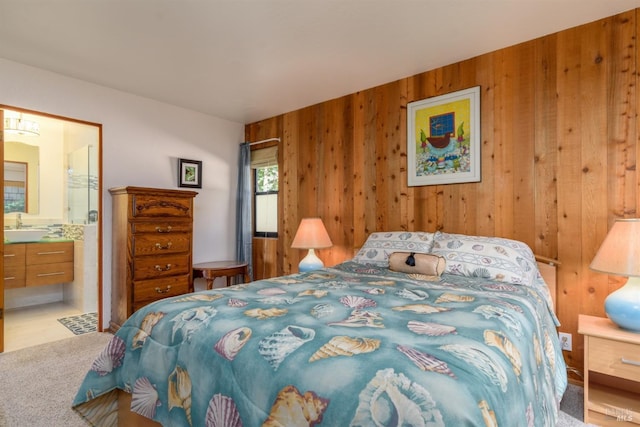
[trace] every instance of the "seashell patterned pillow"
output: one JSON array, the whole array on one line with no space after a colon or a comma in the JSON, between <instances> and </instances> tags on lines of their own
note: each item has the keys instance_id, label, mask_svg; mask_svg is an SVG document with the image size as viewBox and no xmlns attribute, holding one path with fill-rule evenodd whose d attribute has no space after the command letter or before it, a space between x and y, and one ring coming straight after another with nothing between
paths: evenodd
<instances>
[{"instance_id":1,"label":"seashell patterned pillow","mask_svg":"<svg viewBox=\"0 0 640 427\"><path fill-rule=\"evenodd\" d=\"M404 252L427 253L431 252L433 244L434 233L424 232L416 232L398 231L396 232L377 232L371 233L352 261L362 264L368 264L388 268L389 266L389 256L395 252Z\"/></svg>"},{"instance_id":2,"label":"seashell patterned pillow","mask_svg":"<svg viewBox=\"0 0 640 427\"><path fill-rule=\"evenodd\" d=\"M470 277L481 277L516 284L534 286L538 271L534 254L526 244L519 241L496 237L471 236L458 234L443 233L438 231L434 237L433 254L446 258L446 266L445 273Z\"/></svg>"}]
</instances>

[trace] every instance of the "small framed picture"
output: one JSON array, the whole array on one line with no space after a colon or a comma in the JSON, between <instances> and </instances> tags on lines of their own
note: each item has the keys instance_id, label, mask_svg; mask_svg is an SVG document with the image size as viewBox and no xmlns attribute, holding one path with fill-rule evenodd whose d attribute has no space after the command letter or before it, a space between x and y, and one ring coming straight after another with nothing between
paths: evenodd
<instances>
[{"instance_id":1,"label":"small framed picture","mask_svg":"<svg viewBox=\"0 0 640 427\"><path fill-rule=\"evenodd\" d=\"M178 170L178 183L179 187L202 188L202 161L183 159L179 159Z\"/></svg>"}]
</instances>

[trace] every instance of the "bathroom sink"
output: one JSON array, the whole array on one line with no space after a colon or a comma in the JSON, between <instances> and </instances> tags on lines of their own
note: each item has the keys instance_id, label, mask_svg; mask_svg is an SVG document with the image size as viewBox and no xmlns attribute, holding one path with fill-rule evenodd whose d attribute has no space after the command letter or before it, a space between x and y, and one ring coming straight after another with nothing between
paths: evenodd
<instances>
[{"instance_id":1,"label":"bathroom sink","mask_svg":"<svg viewBox=\"0 0 640 427\"><path fill-rule=\"evenodd\" d=\"M48 235L48 230L44 229L8 229L4 231L5 239L11 242L17 243L18 242L31 242L40 241L47 233Z\"/></svg>"}]
</instances>

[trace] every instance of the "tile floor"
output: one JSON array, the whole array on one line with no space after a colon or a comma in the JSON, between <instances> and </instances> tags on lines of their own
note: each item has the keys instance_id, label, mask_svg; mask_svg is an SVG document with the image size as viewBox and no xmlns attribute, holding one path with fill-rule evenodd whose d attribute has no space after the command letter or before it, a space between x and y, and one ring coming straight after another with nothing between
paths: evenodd
<instances>
[{"instance_id":1,"label":"tile floor","mask_svg":"<svg viewBox=\"0 0 640 427\"><path fill-rule=\"evenodd\" d=\"M62 302L58 302L17 309L5 310L4 351L7 352L75 336L72 332L61 324L57 319L68 316L82 314L80 311ZM196 291L206 289L206 282L200 278L195 280L194 285ZM224 287L223 278L216 280L215 287Z\"/></svg>"},{"instance_id":2,"label":"tile floor","mask_svg":"<svg viewBox=\"0 0 640 427\"><path fill-rule=\"evenodd\" d=\"M7 352L75 336L72 332L56 320L66 316L83 314L75 308L60 302L45 304L32 307L6 310L4 318L4 351Z\"/></svg>"}]
</instances>

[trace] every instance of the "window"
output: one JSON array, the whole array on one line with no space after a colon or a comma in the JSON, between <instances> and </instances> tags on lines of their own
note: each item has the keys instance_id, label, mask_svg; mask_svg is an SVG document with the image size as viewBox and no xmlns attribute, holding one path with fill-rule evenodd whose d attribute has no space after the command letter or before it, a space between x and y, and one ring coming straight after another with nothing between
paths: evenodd
<instances>
[{"instance_id":1,"label":"window","mask_svg":"<svg viewBox=\"0 0 640 427\"><path fill-rule=\"evenodd\" d=\"M260 149L252 151L252 166L254 181L254 237L278 237L278 176L277 153L277 146L264 149Z\"/></svg>"}]
</instances>

